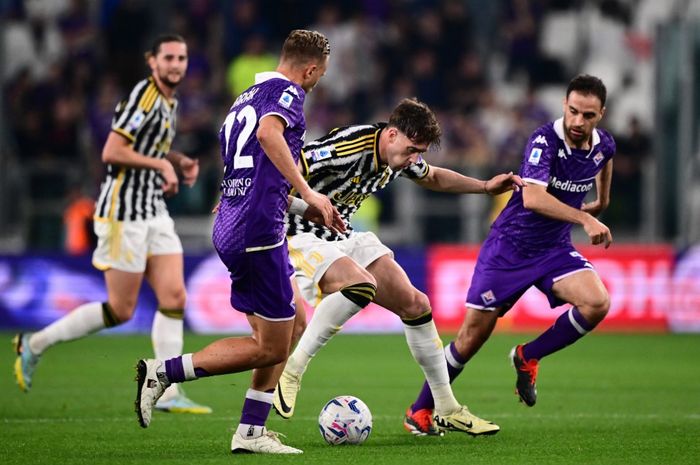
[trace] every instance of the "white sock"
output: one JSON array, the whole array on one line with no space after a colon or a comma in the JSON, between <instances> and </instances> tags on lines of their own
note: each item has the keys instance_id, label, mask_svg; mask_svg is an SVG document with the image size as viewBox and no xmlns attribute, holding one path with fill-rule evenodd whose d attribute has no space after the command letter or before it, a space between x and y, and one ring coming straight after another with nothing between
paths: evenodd
<instances>
[{"instance_id":1,"label":"white sock","mask_svg":"<svg viewBox=\"0 0 700 465\"><path fill-rule=\"evenodd\" d=\"M166 315L159 309L155 314L152 325L151 337L154 350L155 358L164 361L181 355L183 347L183 318L174 318ZM164 392L159 400L165 401L169 400L179 395L179 388L177 383L172 383Z\"/></svg>"},{"instance_id":2,"label":"white sock","mask_svg":"<svg viewBox=\"0 0 700 465\"><path fill-rule=\"evenodd\" d=\"M173 318L165 315L160 310L156 312L153 320L151 336L154 350L155 358L162 360L167 360L182 354L183 344L183 318Z\"/></svg>"},{"instance_id":3,"label":"white sock","mask_svg":"<svg viewBox=\"0 0 700 465\"><path fill-rule=\"evenodd\" d=\"M361 310L361 307L351 301L339 291L326 296L316 308L312 317L305 331L288 361L285 370L297 376L302 375L306 369L311 359L342 327L351 317Z\"/></svg>"},{"instance_id":4,"label":"white sock","mask_svg":"<svg viewBox=\"0 0 700 465\"><path fill-rule=\"evenodd\" d=\"M103 313L102 302L92 302L79 306L68 314L39 331L31 335L29 342L29 347L32 352L39 355L51 346L59 342L71 341L85 336L106 327L103 317Z\"/></svg>"},{"instance_id":5,"label":"white sock","mask_svg":"<svg viewBox=\"0 0 700 465\"><path fill-rule=\"evenodd\" d=\"M407 343L414 358L420 366L430 387L434 400L436 413L444 414L451 413L461 407L451 389L445 356L440 338L432 318L429 322L416 326L404 323L404 329Z\"/></svg>"}]
</instances>

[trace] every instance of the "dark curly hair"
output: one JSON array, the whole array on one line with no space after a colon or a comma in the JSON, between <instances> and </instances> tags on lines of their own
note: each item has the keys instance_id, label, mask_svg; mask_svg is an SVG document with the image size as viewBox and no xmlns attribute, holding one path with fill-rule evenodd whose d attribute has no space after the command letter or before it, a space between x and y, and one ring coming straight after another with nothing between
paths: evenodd
<instances>
[{"instance_id":1,"label":"dark curly hair","mask_svg":"<svg viewBox=\"0 0 700 465\"><path fill-rule=\"evenodd\" d=\"M428 145L439 146L442 131L435 115L429 107L415 98L404 98L393 111L389 119L388 126L396 128L403 133L412 141L419 144L427 143Z\"/></svg>"}]
</instances>

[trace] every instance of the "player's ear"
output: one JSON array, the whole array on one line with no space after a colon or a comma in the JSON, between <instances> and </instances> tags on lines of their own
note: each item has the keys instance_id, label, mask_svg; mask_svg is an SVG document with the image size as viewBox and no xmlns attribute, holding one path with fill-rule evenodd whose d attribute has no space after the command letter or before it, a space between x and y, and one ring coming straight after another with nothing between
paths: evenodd
<instances>
[{"instance_id":1,"label":"player's ear","mask_svg":"<svg viewBox=\"0 0 700 465\"><path fill-rule=\"evenodd\" d=\"M156 57L150 52L146 54L146 61L148 65L151 70L155 70L156 66Z\"/></svg>"},{"instance_id":2,"label":"player's ear","mask_svg":"<svg viewBox=\"0 0 700 465\"><path fill-rule=\"evenodd\" d=\"M311 62L306 66L304 75L305 79L311 79L316 71L318 67L318 66L315 62Z\"/></svg>"}]
</instances>

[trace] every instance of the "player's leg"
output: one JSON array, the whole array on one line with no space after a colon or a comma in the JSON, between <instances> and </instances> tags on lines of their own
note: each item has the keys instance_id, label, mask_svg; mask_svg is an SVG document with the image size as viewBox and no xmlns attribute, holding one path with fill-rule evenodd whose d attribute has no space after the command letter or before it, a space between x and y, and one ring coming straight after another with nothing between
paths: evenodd
<instances>
[{"instance_id":1,"label":"player's leg","mask_svg":"<svg viewBox=\"0 0 700 465\"><path fill-rule=\"evenodd\" d=\"M341 328L349 319L372 301L376 290L375 279L349 257L341 257L333 262L320 279L319 284L322 293L326 295L316 308L313 315L288 362L286 370L294 374L301 375L306 369L311 359Z\"/></svg>"},{"instance_id":2,"label":"player's leg","mask_svg":"<svg viewBox=\"0 0 700 465\"><path fill-rule=\"evenodd\" d=\"M527 259L513 255L512 246L495 236L489 236L481 248L466 299L466 313L456 339L450 342L444 349L450 383L461 373L466 363L475 355L491 334L500 315L513 305L534 280L532 269ZM412 406L413 412L426 412L431 413L434 408L434 399L428 383L424 383L419 395ZM424 417L427 413L421 413Z\"/></svg>"},{"instance_id":3,"label":"player's leg","mask_svg":"<svg viewBox=\"0 0 700 465\"><path fill-rule=\"evenodd\" d=\"M215 341L197 352L185 354L164 361L155 359L140 360L137 366L137 412L141 426L147 427L151 419L151 410L166 388L172 384L195 380L204 377L241 372L261 367L268 367L284 361L288 353L293 325L293 316L287 320L262 323L256 324L255 328L264 328L250 336L224 338Z\"/></svg>"},{"instance_id":4,"label":"player's leg","mask_svg":"<svg viewBox=\"0 0 700 465\"><path fill-rule=\"evenodd\" d=\"M142 280L142 273L133 273L112 269L104 272L108 295L107 302L91 302L81 305L63 317L37 332L20 334L16 335L14 341L17 357L14 367L15 376L20 388L26 392L31 388L33 375L40 357L43 352L55 344L74 340L81 338L104 328L113 327L129 320L133 314Z\"/></svg>"},{"instance_id":5,"label":"player's leg","mask_svg":"<svg viewBox=\"0 0 700 465\"><path fill-rule=\"evenodd\" d=\"M165 254L163 255L152 255L148 259L145 277L156 295L158 307L153 320L151 336L156 359L166 360L182 354L183 344L183 323L186 294L184 282L183 259L182 254ZM175 413L207 414L212 412L210 407L198 404L187 397L179 384L172 384L165 391L154 408L159 410Z\"/></svg>"},{"instance_id":6,"label":"player's leg","mask_svg":"<svg viewBox=\"0 0 700 465\"><path fill-rule=\"evenodd\" d=\"M598 275L590 268L583 268L560 279L554 279L549 294L553 307L564 301L573 305L559 316L553 325L535 339L527 343L514 347L510 355L517 374L516 391L523 403L529 406L535 405L537 397L536 382L539 365L539 360L572 344L594 329L597 324L603 320L608 311L610 303L608 293ZM558 299L553 301L552 295Z\"/></svg>"},{"instance_id":7,"label":"player's leg","mask_svg":"<svg viewBox=\"0 0 700 465\"><path fill-rule=\"evenodd\" d=\"M296 280L293 276L291 279L292 288L294 293L294 299L296 310L296 314L294 320L294 326L290 343L289 353L291 353L306 329L307 324L306 320L305 303ZM287 359L285 361L274 366L274 371L272 376L279 380L283 372L287 362ZM300 379L295 389L296 393L300 387ZM275 393L275 401L279 403L279 396Z\"/></svg>"},{"instance_id":8,"label":"player's leg","mask_svg":"<svg viewBox=\"0 0 700 465\"><path fill-rule=\"evenodd\" d=\"M423 371L435 399L435 412L445 424L445 429L454 429L474 434L493 434L499 431L498 426L474 416L456 400L452 391L441 341L433 320L429 301L426 295L416 289L411 283L405 272L390 255L384 255L370 264L367 268L377 280L377 292L375 302L393 312L402 319L407 343L414 358ZM405 427L411 432L418 435L438 433L432 423L432 412L422 417L417 417L409 410L404 423Z\"/></svg>"},{"instance_id":9,"label":"player's leg","mask_svg":"<svg viewBox=\"0 0 700 465\"><path fill-rule=\"evenodd\" d=\"M242 253L225 258L231 277L231 307L248 314L254 331L253 336L221 339L193 354L186 354L166 360L142 359L137 363L137 383L136 410L141 427L146 427L150 424L153 406L165 389L171 384L219 374L233 373L258 368L270 367L285 360L288 354L295 315L290 277L293 270L289 262L286 243L279 247L252 253Z\"/></svg>"},{"instance_id":10,"label":"player's leg","mask_svg":"<svg viewBox=\"0 0 700 465\"><path fill-rule=\"evenodd\" d=\"M200 351L171 359L164 362L157 360L141 360L138 367L139 377L136 408L141 426L146 427L150 424L153 403L167 386L174 382L183 382L210 376L240 372L253 369L253 381L247 392L243 406L240 422L232 438L230 450L234 453L263 453L294 454L302 452L281 443L276 433L267 430L265 424L271 407L274 388L277 382L275 365L283 363L288 354L293 328L293 318L282 321L271 321L249 314L249 320L254 333L249 337L234 337L217 340Z\"/></svg>"},{"instance_id":11,"label":"player's leg","mask_svg":"<svg viewBox=\"0 0 700 465\"><path fill-rule=\"evenodd\" d=\"M280 372L278 368L284 364L284 360L271 366L255 368L252 375L252 382L246 394L241 414L240 421L232 438L231 447L232 453L250 453L261 452L291 454L301 453L302 451L282 444L279 440L276 433L268 431L265 425L272 406L273 394L279 378ZM282 322L270 322L254 316L248 316L253 331L253 338L260 342L261 347L269 346L286 360L289 348L289 342L285 348L279 342L291 340L294 325L292 321Z\"/></svg>"},{"instance_id":12,"label":"player's leg","mask_svg":"<svg viewBox=\"0 0 700 465\"><path fill-rule=\"evenodd\" d=\"M467 308L463 322L455 339L445 346L444 351L450 384L460 375L466 363L474 356L489 337L497 322L499 311L488 311L471 308ZM428 383L426 382L412 407L413 412L425 411L432 412L435 405L432 392Z\"/></svg>"},{"instance_id":13,"label":"player's leg","mask_svg":"<svg viewBox=\"0 0 700 465\"><path fill-rule=\"evenodd\" d=\"M378 289L375 302L399 316L403 322L406 340L412 355L423 371L436 399L436 410L441 413L451 412L459 408L459 404L455 398L449 385L449 380L440 338L433 320L429 301L426 295L415 288L411 283L405 272L389 255L385 255L369 265L368 269L377 281Z\"/></svg>"},{"instance_id":14,"label":"player's leg","mask_svg":"<svg viewBox=\"0 0 700 465\"><path fill-rule=\"evenodd\" d=\"M278 414L284 418L289 418L293 415L297 396L301 383L301 379L311 360L320 350L341 328L349 319L372 301L376 290L374 277L350 258L343 255L333 261L321 276L318 284L323 294L327 294L316 308L312 317L285 366L284 372L281 374L278 388L275 393L274 407Z\"/></svg>"},{"instance_id":15,"label":"player's leg","mask_svg":"<svg viewBox=\"0 0 700 465\"><path fill-rule=\"evenodd\" d=\"M146 264L146 251L145 240L147 228L140 224L124 222L103 222L97 221L94 226L98 240L98 244L93 254L93 263L96 268L103 270L108 293L107 302L89 302L78 307L64 317L35 333L18 334L15 338L15 348L17 355L15 366L15 375L20 388L26 392L31 386L33 374L41 354L51 346L59 342L74 340L104 328L117 325L130 319L135 307Z\"/></svg>"},{"instance_id":16,"label":"player's leg","mask_svg":"<svg viewBox=\"0 0 700 465\"><path fill-rule=\"evenodd\" d=\"M297 344L305 331L307 326L305 306L305 301L299 288L296 278L292 277L291 280L292 287L294 294L294 298L296 310L296 313L294 321L294 326L291 343L290 344L290 353Z\"/></svg>"}]
</instances>

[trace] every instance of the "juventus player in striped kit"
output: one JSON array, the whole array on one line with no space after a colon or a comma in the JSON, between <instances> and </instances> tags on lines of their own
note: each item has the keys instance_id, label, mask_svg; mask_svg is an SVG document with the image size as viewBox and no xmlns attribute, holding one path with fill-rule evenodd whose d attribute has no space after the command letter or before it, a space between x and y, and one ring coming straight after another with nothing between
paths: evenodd
<instances>
[{"instance_id":1,"label":"juventus player in striped kit","mask_svg":"<svg viewBox=\"0 0 700 465\"><path fill-rule=\"evenodd\" d=\"M17 354L15 373L20 388L26 392L31 388L34 371L41 355L54 344L77 339L107 327L112 327L128 321L133 314L144 276L156 295L159 306L153 321L152 340L156 357L168 358L181 354L183 343L183 316L186 296L184 281L182 247L164 201L164 195L174 195L178 190L178 178L174 168L181 170L184 184L190 186L195 183L199 170L197 161L170 149L175 133L177 104L175 89L185 76L188 60L187 47L183 38L177 35L163 35L156 39L146 57L152 76L138 82L127 98L118 103L113 119L111 131L102 152L102 159L107 165L107 173L96 205L95 228L98 244L93 256L93 265L104 272L108 297L106 302L92 302L81 305L66 316L37 332L16 335L15 342ZM184 413L211 413L211 408L191 402L177 385L172 385L155 408L165 411Z\"/></svg>"},{"instance_id":2,"label":"juventus player in striped kit","mask_svg":"<svg viewBox=\"0 0 700 465\"><path fill-rule=\"evenodd\" d=\"M274 401L275 410L284 418L292 417L302 376L312 358L343 325L372 300L402 318L410 351L428 380L436 398L436 424L443 430L461 431L473 435L496 434L499 427L472 414L455 399L450 386L447 367L427 296L413 286L404 271L393 258L393 254L372 232L356 232L349 226L351 217L370 194L384 188L399 176L405 177L428 189L454 193L501 193L522 185L520 178L512 174L501 174L487 181L474 179L446 169L429 165L421 156L431 145L440 143L441 130L434 114L426 105L413 99L403 99L393 111L387 123L351 126L336 129L324 137L305 146L302 157L302 171L312 188L329 196L348 226L347 232L339 233L296 216L289 216L290 255L295 266L297 282L304 298L313 304L322 297L310 322L289 360L280 378ZM407 427L416 435L439 433L429 416L422 427L406 422ZM358 299L355 294L365 292L370 285L376 287L376 294L369 300Z\"/></svg>"}]
</instances>

